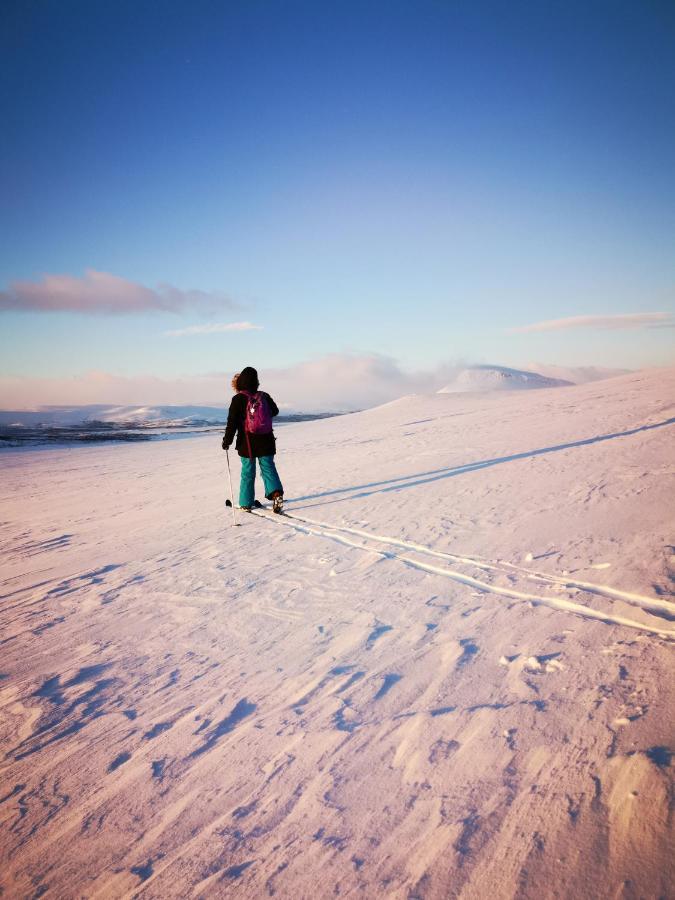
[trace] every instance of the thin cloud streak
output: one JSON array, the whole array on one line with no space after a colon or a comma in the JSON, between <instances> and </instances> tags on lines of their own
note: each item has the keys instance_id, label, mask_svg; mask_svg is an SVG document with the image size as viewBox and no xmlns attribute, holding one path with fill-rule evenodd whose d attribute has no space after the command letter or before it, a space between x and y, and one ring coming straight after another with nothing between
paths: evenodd
<instances>
[{"instance_id":1,"label":"thin cloud streak","mask_svg":"<svg viewBox=\"0 0 675 900\"><path fill-rule=\"evenodd\" d=\"M35 312L58 312L106 315L135 314L155 311L176 313L188 310L199 310L203 312L237 308L237 304L228 297L198 290L182 290L168 284L160 284L154 289L105 272L88 269L81 278L65 274L45 274L41 281L13 281L7 290L0 292L0 312L16 311Z\"/></svg>"},{"instance_id":2,"label":"thin cloud streak","mask_svg":"<svg viewBox=\"0 0 675 900\"><path fill-rule=\"evenodd\" d=\"M223 323L215 323L189 326L181 329L169 330L163 333L166 337L176 337L231 332L239 332L253 330L263 330L261 326L245 321L246 322Z\"/></svg>"},{"instance_id":3,"label":"thin cloud streak","mask_svg":"<svg viewBox=\"0 0 675 900\"><path fill-rule=\"evenodd\" d=\"M518 327L514 327L507 330L509 334L553 331L582 328L623 329L650 327L663 327L675 324L675 315L665 312L651 312L647 313L607 315L588 315L549 320Z\"/></svg>"}]
</instances>

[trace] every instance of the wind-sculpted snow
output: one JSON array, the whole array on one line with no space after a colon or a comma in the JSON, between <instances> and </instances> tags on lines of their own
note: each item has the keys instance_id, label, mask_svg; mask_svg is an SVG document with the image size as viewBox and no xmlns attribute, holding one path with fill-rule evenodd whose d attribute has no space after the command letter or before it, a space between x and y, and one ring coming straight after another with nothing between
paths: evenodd
<instances>
[{"instance_id":1,"label":"wind-sculpted snow","mask_svg":"<svg viewBox=\"0 0 675 900\"><path fill-rule=\"evenodd\" d=\"M663 370L561 389L509 394L415 396L358 414L285 426L277 438L288 516L238 513L242 528L231 528L225 461L217 434L182 441L2 453L0 606L0 895L11 897L259 898L367 897L519 900L668 897L674 877L671 841L673 660L675 628L672 461L674 372Z\"/></svg>"}]
</instances>

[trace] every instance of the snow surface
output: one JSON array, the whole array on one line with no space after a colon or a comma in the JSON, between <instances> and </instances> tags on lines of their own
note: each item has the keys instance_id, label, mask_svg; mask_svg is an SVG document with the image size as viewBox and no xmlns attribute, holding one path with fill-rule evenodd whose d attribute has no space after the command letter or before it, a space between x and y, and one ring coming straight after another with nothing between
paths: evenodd
<instances>
[{"instance_id":1,"label":"snow surface","mask_svg":"<svg viewBox=\"0 0 675 900\"><path fill-rule=\"evenodd\" d=\"M669 827L675 622L672 464L675 370L660 370L560 390L406 397L375 410L280 428L278 466L285 484L289 517L241 514L237 529L223 504L227 494L226 459L214 434L184 441L2 453L2 587L0 892L8 896L264 897L527 898L668 896L674 873Z\"/></svg>"},{"instance_id":2,"label":"snow surface","mask_svg":"<svg viewBox=\"0 0 675 900\"><path fill-rule=\"evenodd\" d=\"M510 390L525 390L569 386L572 382L564 380L548 377L535 372L519 370L496 366L474 366L460 370L452 381L438 391L438 393L478 392Z\"/></svg>"}]
</instances>

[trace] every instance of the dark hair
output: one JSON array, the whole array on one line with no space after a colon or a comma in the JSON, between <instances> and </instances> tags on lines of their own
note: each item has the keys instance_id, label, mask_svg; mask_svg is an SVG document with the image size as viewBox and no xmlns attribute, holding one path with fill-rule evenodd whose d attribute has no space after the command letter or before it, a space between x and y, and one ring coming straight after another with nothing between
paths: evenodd
<instances>
[{"instance_id":1,"label":"dark hair","mask_svg":"<svg viewBox=\"0 0 675 900\"><path fill-rule=\"evenodd\" d=\"M256 392L259 387L259 383L258 374L255 368L249 367L245 367L238 376L237 381L237 389L240 391Z\"/></svg>"}]
</instances>

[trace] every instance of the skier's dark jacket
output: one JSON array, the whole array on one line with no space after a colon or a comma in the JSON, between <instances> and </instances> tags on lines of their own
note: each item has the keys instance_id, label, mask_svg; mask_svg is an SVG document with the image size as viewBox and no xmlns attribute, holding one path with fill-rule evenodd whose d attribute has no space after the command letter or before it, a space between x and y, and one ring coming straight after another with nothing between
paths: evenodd
<instances>
[{"instance_id":1,"label":"skier's dark jacket","mask_svg":"<svg viewBox=\"0 0 675 900\"><path fill-rule=\"evenodd\" d=\"M235 447L241 457L250 457L273 456L276 452L276 446L274 433L262 434L247 434L244 427L248 398L246 394L238 393L232 399L229 410L226 428L222 443L223 448L227 448L232 444L236 431L237 435ZM238 388L253 393L258 391L259 384L256 370L248 367L243 369L238 378L237 383ZM261 392L266 398L271 416L275 417L280 413L276 404L269 394Z\"/></svg>"}]
</instances>

